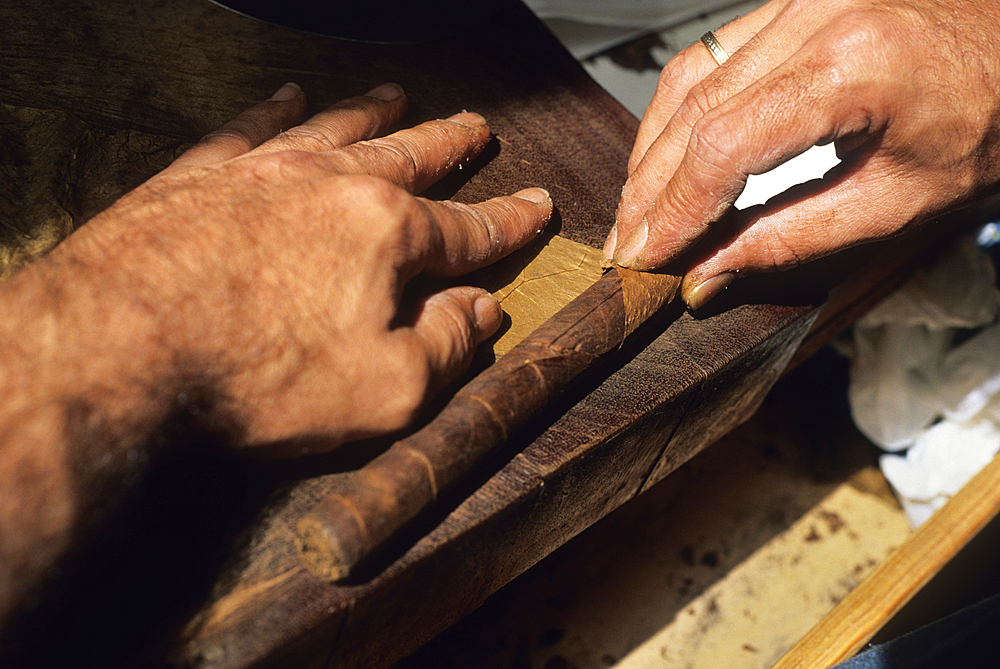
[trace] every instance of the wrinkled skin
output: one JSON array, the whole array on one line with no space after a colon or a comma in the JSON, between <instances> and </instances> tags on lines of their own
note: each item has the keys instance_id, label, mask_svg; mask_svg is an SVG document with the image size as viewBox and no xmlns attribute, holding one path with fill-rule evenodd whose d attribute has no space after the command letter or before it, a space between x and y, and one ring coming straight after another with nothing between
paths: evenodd
<instances>
[{"instance_id":1,"label":"wrinkled skin","mask_svg":"<svg viewBox=\"0 0 1000 669\"><path fill-rule=\"evenodd\" d=\"M180 409L225 430L233 447L283 446L285 455L389 432L407 425L431 395L466 369L477 344L500 326L500 305L478 288L452 287L428 293L406 288L419 276L458 276L498 259L536 236L552 213L548 193L536 188L473 205L429 201L413 195L480 151L490 138L484 118L467 112L374 139L402 119L407 101L397 86L385 85L303 121L307 100L296 86L288 86L203 140L164 171L86 224L48 255L0 286L0 517L0 627L86 529L79 525L114 503L154 448L166 448L158 430Z\"/></svg>"},{"instance_id":2,"label":"wrinkled skin","mask_svg":"<svg viewBox=\"0 0 1000 669\"><path fill-rule=\"evenodd\" d=\"M910 227L990 193L1000 178L998 121L1000 101L1000 2L953 0L776 0L714 32L732 58L719 67L700 42L683 51L666 66L640 127L616 221L603 253L606 261L638 269L658 268L681 258L687 274L681 295L693 308L704 304L740 274L783 270L851 246L896 235ZM794 188L764 204L737 212L731 208L750 175L762 173L811 147L833 141L842 163L820 179ZM691 249L712 229L712 243Z\"/></svg>"},{"instance_id":3,"label":"wrinkled skin","mask_svg":"<svg viewBox=\"0 0 1000 669\"><path fill-rule=\"evenodd\" d=\"M404 286L418 275L459 276L494 261L530 240L544 226L552 205L542 190L471 206L412 197L459 164L477 154L490 138L483 117L467 113L370 140L401 119L407 101L393 86L379 89L390 101L367 96L350 99L294 128L306 100L297 90L291 100L267 101L206 138L158 176L125 197L71 238L53 259L71 256L76 264L122 280L127 291L157 311L156 337L172 348L171 355L215 378L245 424L245 439L251 445L315 431L344 441L404 427L427 397L465 369L478 342L497 329L501 315L493 298L478 288L453 288L426 296L402 313L400 300Z\"/></svg>"}]
</instances>

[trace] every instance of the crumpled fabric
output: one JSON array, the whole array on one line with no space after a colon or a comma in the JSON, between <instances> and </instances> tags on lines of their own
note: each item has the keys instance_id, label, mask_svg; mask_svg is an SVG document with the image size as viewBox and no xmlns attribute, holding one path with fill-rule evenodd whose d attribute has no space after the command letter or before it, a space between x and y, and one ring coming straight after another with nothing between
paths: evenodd
<instances>
[{"instance_id":1,"label":"crumpled fabric","mask_svg":"<svg viewBox=\"0 0 1000 669\"><path fill-rule=\"evenodd\" d=\"M936 264L918 271L906 284L856 323L847 352L852 361L849 400L856 425L870 440L888 452L879 459L883 472L897 493L912 527L922 523L1000 450L1000 293L996 286L996 271L990 258L969 236L960 238Z\"/></svg>"}]
</instances>

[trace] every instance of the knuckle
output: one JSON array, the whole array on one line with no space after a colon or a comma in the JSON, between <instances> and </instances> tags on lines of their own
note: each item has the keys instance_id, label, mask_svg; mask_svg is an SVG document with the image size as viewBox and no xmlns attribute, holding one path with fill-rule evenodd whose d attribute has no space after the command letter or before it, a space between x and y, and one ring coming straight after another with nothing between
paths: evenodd
<instances>
[{"instance_id":1,"label":"knuckle","mask_svg":"<svg viewBox=\"0 0 1000 669\"><path fill-rule=\"evenodd\" d=\"M253 130L245 124L238 125L234 123L215 130L205 135L198 143L200 146L220 144L235 144L240 146L243 150L247 151L255 147L258 143L255 139L260 133L254 134Z\"/></svg>"},{"instance_id":2,"label":"knuckle","mask_svg":"<svg viewBox=\"0 0 1000 669\"><path fill-rule=\"evenodd\" d=\"M786 227L775 221L765 227L766 231L759 234L760 257L763 264L761 268L768 271L792 269L824 255L824 245L820 240L824 239L824 232L837 227L836 213L829 211L808 215L806 220L801 220Z\"/></svg>"},{"instance_id":3,"label":"knuckle","mask_svg":"<svg viewBox=\"0 0 1000 669\"><path fill-rule=\"evenodd\" d=\"M688 89L698 81L695 73L699 70L701 55L698 51L700 44L696 44L681 51L668 61L661 71L658 80L657 89L665 92L679 94Z\"/></svg>"},{"instance_id":4,"label":"knuckle","mask_svg":"<svg viewBox=\"0 0 1000 669\"><path fill-rule=\"evenodd\" d=\"M461 210L465 212L469 223L466 227L470 232L475 247L493 250L503 245L504 241L503 231L498 224L498 220L515 220L520 217L520 213L514 203L509 200L503 199L491 202L489 213L482 207L462 207Z\"/></svg>"},{"instance_id":5,"label":"knuckle","mask_svg":"<svg viewBox=\"0 0 1000 669\"><path fill-rule=\"evenodd\" d=\"M322 124L308 124L294 127L284 132L276 138L275 142L281 147L293 150L312 151L329 150L339 145L340 136Z\"/></svg>"},{"instance_id":6,"label":"knuckle","mask_svg":"<svg viewBox=\"0 0 1000 669\"><path fill-rule=\"evenodd\" d=\"M305 151L288 150L280 152L264 154L252 162L252 169L255 176L262 181L296 179L308 174L317 169L322 169L317 163L315 155Z\"/></svg>"},{"instance_id":7,"label":"knuckle","mask_svg":"<svg viewBox=\"0 0 1000 669\"><path fill-rule=\"evenodd\" d=\"M695 128L720 102L716 87L701 81L692 86L678 108L677 115L678 119L688 128Z\"/></svg>"},{"instance_id":8,"label":"knuckle","mask_svg":"<svg viewBox=\"0 0 1000 669\"><path fill-rule=\"evenodd\" d=\"M360 153L365 158L365 162L374 166L385 166L393 176L394 181L405 187L412 187L416 182L422 168L417 156L417 152L412 146L398 138L389 136L356 143L351 149Z\"/></svg>"},{"instance_id":9,"label":"knuckle","mask_svg":"<svg viewBox=\"0 0 1000 669\"><path fill-rule=\"evenodd\" d=\"M461 229L461 248L460 252L467 261L474 264L480 264L499 254L502 248L510 242L511 233L508 227L503 225L500 221L510 221L521 214L511 202L503 200L494 200L487 204L475 207L446 201L437 204L456 215ZM446 268L438 269L448 275L453 271Z\"/></svg>"},{"instance_id":10,"label":"knuckle","mask_svg":"<svg viewBox=\"0 0 1000 669\"><path fill-rule=\"evenodd\" d=\"M893 21L887 19L888 13L881 13L873 16L871 11L854 9L840 14L835 22L831 23L827 34L818 42L815 53L818 66L831 75L845 75L842 77L835 77L835 81L850 81L846 76L856 69L854 64L860 62L873 62L871 59L884 57L887 50L897 43L899 35Z\"/></svg>"},{"instance_id":11,"label":"knuckle","mask_svg":"<svg viewBox=\"0 0 1000 669\"><path fill-rule=\"evenodd\" d=\"M664 216L661 206L656 206L647 216L650 229L649 235L651 239L658 239L663 253L672 256L684 250L703 236L713 224L709 217L699 217L692 222L673 215ZM671 203L680 210L695 209L695 205L688 204L696 199L692 193L678 193Z\"/></svg>"},{"instance_id":12,"label":"knuckle","mask_svg":"<svg viewBox=\"0 0 1000 669\"><path fill-rule=\"evenodd\" d=\"M344 187L341 191L346 194L344 205L357 214L358 220L367 220L373 223L363 232L367 237L376 242L383 252L400 251L417 242L415 238L422 217L418 215L420 211L414 205L416 200L405 191L381 178L365 175L345 175L338 178Z\"/></svg>"},{"instance_id":13,"label":"knuckle","mask_svg":"<svg viewBox=\"0 0 1000 669\"><path fill-rule=\"evenodd\" d=\"M407 209L411 196L386 180L375 176L360 174L343 174L335 178L343 187L344 191L350 194L349 200L360 208L374 208L383 214L397 214Z\"/></svg>"},{"instance_id":14,"label":"knuckle","mask_svg":"<svg viewBox=\"0 0 1000 669\"><path fill-rule=\"evenodd\" d=\"M448 332L447 339L449 346L443 361L446 368L450 369L464 361L476 339L476 329L471 312L456 298L447 297L451 303L448 308L443 310L446 322L441 327Z\"/></svg>"},{"instance_id":15,"label":"knuckle","mask_svg":"<svg viewBox=\"0 0 1000 669\"><path fill-rule=\"evenodd\" d=\"M407 229L411 223L413 218L413 199L408 193L388 182L380 179L372 179L366 182L368 187L366 195L370 198L370 202L378 209L387 225L387 229L399 233Z\"/></svg>"},{"instance_id":16,"label":"knuckle","mask_svg":"<svg viewBox=\"0 0 1000 669\"><path fill-rule=\"evenodd\" d=\"M697 162L697 166L706 173L706 176L717 177L726 175L726 166L731 164L738 154L740 145L739 139L731 125L724 116L717 114L708 114L700 119L694 126L689 143L689 154Z\"/></svg>"},{"instance_id":17,"label":"knuckle","mask_svg":"<svg viewBox=\"0 0 1000 669\"><path fill-rule=\"evenodd\" d=\"M775 234L763 247L763 254L767 260L770 269L790 269L798 266L803 263L803 254L798 251L794 245L781 234Z\"/></svg>"}]
</instances>

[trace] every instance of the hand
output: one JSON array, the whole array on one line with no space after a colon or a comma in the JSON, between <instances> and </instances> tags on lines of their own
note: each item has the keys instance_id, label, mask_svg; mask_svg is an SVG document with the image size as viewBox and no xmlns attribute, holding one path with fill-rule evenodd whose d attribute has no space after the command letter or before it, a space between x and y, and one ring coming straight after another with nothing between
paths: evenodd
<instances>
[{"instance_id":1,"label":"hand","mask_svg":"<svg viewBox=\"0 0 1000 669\"><path fill-rule=\"evenodd\" d=\"M428 397L467 367L476 344L500 325L500 306L483 290L461 287L421 294L410 284L420 275L456 276L492 262L537 235L553 208L546 191L535 188L473 206L425 200L412 196L485 146L490 133L482 117L467 112L370 140L402 118L407 103L398 87L387 85L341 103L298 125L307 103L296 86L286 86L185 153L172 166L87 223L54 250L0 286L0 507L0 630L46 574L118 504L159 450L188 447L205 433L213 444L227 439L237 446L283 445L286 454L395 430L409 423Z\"/></svg>"},{"instance_id":2,"label":"hand","mask_svg":"<svg viewBox=\"0 0 1000 669\"><path fill-rule=\"evenodd\" d=\"M388 84L366 95L347 100L293 128L305 110L305 95L291 85L203 140L161 174L129 194L70 238L51 258L58 272L72 266L76 285L92 283L106 311L112 303L116 311L100 319L116 323L117 331L103 336L102 341L153 342L163 350L128 353L168 377L186 376L210 391L240 428L240 443L255 445L320 434L326 446L404 428L431 395L466 369L477 344L497 330L502 316L497 302L484 290L463 286L415 296L416 303L402 304L405 286L419 275L459 276L494 261L535 237L553 208L546 192L536 188L476 205L428 201L411 196L478 153L490 138L484 118L468 112L371 140L402 117L407 103L399 88Z\"/></svg>"},{"instance_id":3,"label":"hand","mask_svg":"<svg viewBox=\"0 0 1000 669\"><path fill-rule=\"evenodd\" d=\"M833 0L829 2L775 0L714 33L731 58L719 67L701 43L688 47L666 66L638 134L615 226L605 247L604 260L641 270L660 267L682 256L686 275L681 295L696 309L742 274L785 269L857 244L888 237L986 194L1000 178L1000 2L952 0ZM730 209L751 174L760 174L817 144L834 142L842 162L822 179L795 187L764 204L740 212ZM711 243L691 250L714 227Z\"/></svg>"}]
</instances>

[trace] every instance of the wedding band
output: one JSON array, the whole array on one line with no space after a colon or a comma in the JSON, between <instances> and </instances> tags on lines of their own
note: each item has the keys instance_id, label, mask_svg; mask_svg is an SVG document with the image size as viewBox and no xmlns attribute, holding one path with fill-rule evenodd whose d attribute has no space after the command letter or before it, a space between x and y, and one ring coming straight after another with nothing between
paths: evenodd
<instances>
[{"instance_id":1,"label":"wedding band","mask_svg":"<svg viewBox=\"0 0 1000 669\"><path fill-rule=\"evenodd\" d=\"M718 65L721 66L728 60L729 55L721 45L711 31L704 34L700 39Z\"/></svg>"}]
</instances>

